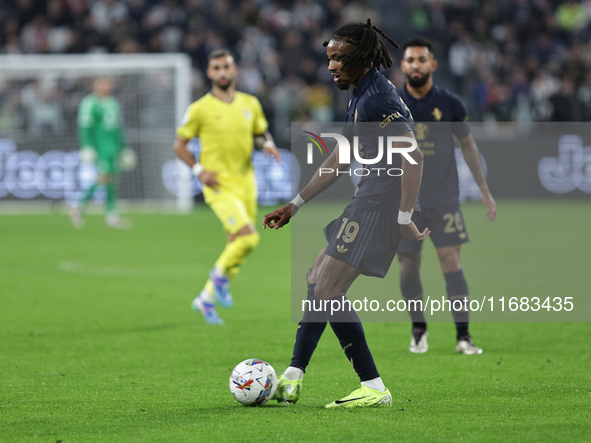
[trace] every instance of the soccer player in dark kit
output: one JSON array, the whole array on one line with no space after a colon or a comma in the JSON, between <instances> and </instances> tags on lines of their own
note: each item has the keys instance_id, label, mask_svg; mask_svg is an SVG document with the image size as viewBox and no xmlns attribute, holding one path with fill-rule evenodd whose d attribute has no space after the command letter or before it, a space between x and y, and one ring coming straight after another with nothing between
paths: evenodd
<instances>
[{"instance_id":1,"label":"soccer player in dark kit","mask_svg":"<svg viewBox=\"0 0 591 443\"><path fill-rule=\"evenodd\" d=\"M401 67L408 81L399 93L411 111L415 122L415 134L424 157L424 176L419 195L421 211L414 220L418 227L429 226L432 232L431 239L434 243L445 279L448 299L452 302L456 300L468 300L468 287L463 273L460 257L460 245L469 241L459 203L459 185L455 154L454 135L458 140L463 156L481 192L481 198L487 207L486 215L489 221L494 221L497 211L495 201L489 190L479 151L467 123L467 115L464 103L457 95L434 85L432 75L438 65L434 57L432 44L424 38L413 38L404 44ZM405 300L422 300L423 294L419 271L421 260L422 242L407 242L402 240L397 254L401 269L400 287ZM474 345L468 330L469 313L465 310L452 310L457 332L456 352L472 355L482 353L482 349ZM409 349L412 353L423 353L428 350L427 327L422 310L412 308L409 312L413 323L411 343Z\"/></svg>"},{"instance_id":2,"label":"soccer player in dark kit","mask_svg":"<svg viewBox=\"0 0 591 443\"><path fill-rule=\"evenodd\" d=\"M389 406L392 402L392 396L380 377L367 343L359 317L351 307L345 294L358 275L385 276L393 259L400 240L419 241L427 237L430 232L426 227L421 233L411 220L421 182L422 170L422 154L418 148L400 155L394 155L391 164L387 164L387 156L373 166L369 175L362 177L357 194L339 217L324 229L327 242L307 274L309 304L298 326L291 364L280 378L278 388L274 398L280 402L294 403L299 399L304 372L327 324L331 326L347 358L360 378L361 387L345 397L328 404L326 408ZM398 49L397 44L368 20L366 24L360 23L347 24L335 31L330 41L326 42L329 69L338 88L344 90L353 85L354 89L350 96L343 135L349 139L359 135L360 156L370 159L378 157L377 136L385 133L376 132L373 138L363 133L361 127L372 122L381 123L388 135L408 137L415 144L412 132L412 117L396 89L378 70L382 66L388 69L392 64L392 59L380 36ZM335 149L315 174L308 184L292 202L265 216L262 226L277 229L288 223L302 205L329 187L349 165L340 162L339 149ZM393 177L375 170L393 167L402 168L402 176ZM309 305L317 306L326 301L330 307L319 311L312 309ZM399 142L393 146L408 147L408 143ZM333 170L331 174L320 174L321 170Z\"/></svg>"}]
</instances>

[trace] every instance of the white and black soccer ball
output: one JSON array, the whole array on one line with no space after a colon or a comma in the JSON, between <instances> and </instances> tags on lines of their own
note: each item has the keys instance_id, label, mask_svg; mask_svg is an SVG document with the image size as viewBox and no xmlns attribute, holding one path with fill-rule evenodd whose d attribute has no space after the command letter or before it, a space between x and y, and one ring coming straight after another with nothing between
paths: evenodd
<instances>
[{"instance_id":1,"label":"white and black soccer ball","mask_svg":"<svg viewBox=\"0 0 591 443\"><path fill-rule=\"evenodd\" d=\"M248 359L238 364L234 369L230 377L229 382L230 391L236 400L245 405L250 406L258 406L264 404L273 397L278 385L276 373L273 367L268 363L259 359Z\"/></svg>"}]
</instances>

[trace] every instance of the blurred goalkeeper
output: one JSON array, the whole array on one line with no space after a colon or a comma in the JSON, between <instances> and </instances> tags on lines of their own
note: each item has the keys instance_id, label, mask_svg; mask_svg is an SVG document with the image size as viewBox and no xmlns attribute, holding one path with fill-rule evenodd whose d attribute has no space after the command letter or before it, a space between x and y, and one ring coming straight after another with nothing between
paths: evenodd
<instances>
[{"instance_id":1,"label":"blurred goalkeeper","mask_svg":"<svg viewBox=\"0 0 591 443\"><path fill-rule=\"evenodd\" d=\"M113 87L113 80L106 77L101 77L94 80L93 93L85 97L80 104L78 112L78 129L81 146L80 155L81 161L85 163L95 163L97 170L97 181L84 191L77 207L70 208L69 214L73 224L77 229L84 226L83 211L99 186L106 186L106 207L105 222L109 227L117 229L128 229L130 225L129 221L122 218L117 214L117 176L121 169L128 170L134 168L136 161L135 155L131 149L125 147L122 126L121 110L117 99L111 95Z\"/></svg>"},{"instance_id":2,"label":"blurred goalkeeper","mask_svg":"<svg viewBox=\"0 0 591 443\"><path fill-rule=\"evenodd\" d=\"M199 296L194 299L192 307L203 315L208 324L223 324L222 319L218 316L215 306L216 301L227 309L233 306L233 299L229 289L229 283L238 271L241 265L260 241L254 224L257 208L257 193L251 157L254 143L263 148L265 154L280 160L280 153L267 129L268 125L260 103L256 97L235 90L235 83L238 70L232 55L228 50L215 50L208 56L207 76L213 82L211 91L189 106L181 125L177 130L174 148L176 155L188 165L202 184L204 198L222 224L227 236L226 246L209 273L209 278ZM193 137L199 137L201 144L200 157L197 161L186 146Z\"/></svg>"}]
</instances>

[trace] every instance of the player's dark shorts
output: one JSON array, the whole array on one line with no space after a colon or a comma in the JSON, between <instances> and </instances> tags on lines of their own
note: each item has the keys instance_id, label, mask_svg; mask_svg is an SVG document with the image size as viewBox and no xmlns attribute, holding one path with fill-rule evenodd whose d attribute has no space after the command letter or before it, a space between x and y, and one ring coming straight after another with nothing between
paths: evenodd
<instances>
[{"instance_id":1,"label":"player's dark shorts","mask_svg":"<svg viewBox=\"0 0 591 443\"><path fill-rule=\"evenodd\" d=\"M463 215L459 205L453 205L427 209L423 209L422 212L413 216L413 220L420 232L427 226L431 231L430 237L436 248L459 245L468 242L469 238L465 227ZM422 242L408 242L402 239L397 252L407 254L419 252L422 248Z\"/></svg>"},{"instance_id":2,"label":"player's dark shorts","mask_svg":"<svg viewBox=\"0 0 591 443\"><path fill-rule=\"evenodd\" d=\"M336 259L347 263L356 268L364 275L384 278L388 271L402 237L401 236L397 220L398 212L389 212L373 211L357 207L349 203L341 216L327 225L324 230L325 236L328 242L326 254Z\"/></svg>"}]
</instances>

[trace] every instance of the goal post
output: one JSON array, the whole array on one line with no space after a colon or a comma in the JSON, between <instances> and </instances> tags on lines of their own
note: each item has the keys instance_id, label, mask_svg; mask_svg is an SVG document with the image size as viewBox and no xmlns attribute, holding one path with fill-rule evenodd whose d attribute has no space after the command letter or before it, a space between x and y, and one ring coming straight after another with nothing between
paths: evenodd
<instances>
[{"instance_id":1,"label":"goal post","mask_svg":"<svg viewBox=\"0 0 591 443\"><path fill-rule=\"evenodd\" d=\"M93 167L80 163L78 156L79 145L76 121L77 110L82 98L91 92L94 79L100 76L113 77L115 86L113 94L121 104L125 142L137 153L138 163L134 170L122 174L120 192L122 200L135 204L156 205L176 204L179 210L187 212L192 208L193 196L191 171L175 158L173 150L175 131L191 101L191 61L185 54L86 54L82 55L46 55L0 56L0 208L27 202L48 203L59 200L74 201L96 173Z\"/></svg>"}]
</instances>

